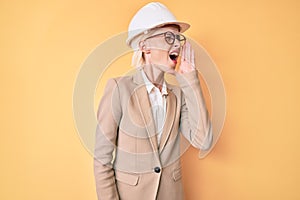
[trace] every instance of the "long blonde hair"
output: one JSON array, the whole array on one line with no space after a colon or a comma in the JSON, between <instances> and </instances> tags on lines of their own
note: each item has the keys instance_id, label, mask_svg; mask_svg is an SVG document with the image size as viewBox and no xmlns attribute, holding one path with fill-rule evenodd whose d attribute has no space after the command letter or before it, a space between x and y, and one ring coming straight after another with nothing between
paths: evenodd
<instances>
[{"instance_id":1,"label":"long blonde hair","mask_svg":"<svg viewBox=\"0 0 300 200\"><path fill-rule=\"evenodd\" d=\"M131 65L136 68L138 69L142 67L145 63L145 62L144 58L143 53L139 46L140 41L142 41L148 37L152 36L158 28L157 26L156 28L150 29L144 32L143 33L132 40L132 45L131 45L134 50L134 53L133 53Z\"/></svg>"},{"instance_id":2,"label":"long blonde hair","mask_svg":"<svg viewBox=\"0 0 300 200\"><path fill-rule=\"evenodd\" d=\"M136 68L138 69L142 67L145 63L145 61L143 57L143 53L140 49L136 49L138 50L135 50L133 54L132 59L131 65Z\"/></svg>"}]
</instances>

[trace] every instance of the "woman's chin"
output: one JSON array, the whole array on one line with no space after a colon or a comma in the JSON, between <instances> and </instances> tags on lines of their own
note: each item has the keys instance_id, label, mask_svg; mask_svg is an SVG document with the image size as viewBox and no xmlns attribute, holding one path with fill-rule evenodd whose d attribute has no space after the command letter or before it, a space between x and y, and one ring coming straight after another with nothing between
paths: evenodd
<instances>
[{"instance_id":1,"label":"woman's chin","mask_svg":"<svg viewBox=\"0 0 300 200\"><path fill-rule=\"evenodd\" d=\"M176 64L173 62L169 62L162 64L163 63L159 64L154 64L155 67L161 71L165 73L167 73L174 74L175 72Z\"/></svg>"},{"instance_id":2,"label":"woman's chin","mask_svg":"<svg viewBox=\"0 0 300 200\"><path fill-rule=\"evenodd\" d=\"M174 64L166 66L164 71L165 73L174 74L175 72L176 65Z\"/></svg>"}]
</instances>

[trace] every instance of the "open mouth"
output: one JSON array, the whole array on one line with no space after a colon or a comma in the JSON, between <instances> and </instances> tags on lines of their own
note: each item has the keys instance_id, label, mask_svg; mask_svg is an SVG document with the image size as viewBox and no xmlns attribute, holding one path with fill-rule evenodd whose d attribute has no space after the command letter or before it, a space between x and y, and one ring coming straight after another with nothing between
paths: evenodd
<instances>
[{"instance_id":1,"label":"open mouth","mask_svg":"<svg viewBox=\"0 0 300 200\"><path fill-rule=\"evenodd\" d=\"M177 59L179 55L179 53L177 52L171 52L169 55L170 59L174 61L177 61Z\"/></svg>"}]
</instances>

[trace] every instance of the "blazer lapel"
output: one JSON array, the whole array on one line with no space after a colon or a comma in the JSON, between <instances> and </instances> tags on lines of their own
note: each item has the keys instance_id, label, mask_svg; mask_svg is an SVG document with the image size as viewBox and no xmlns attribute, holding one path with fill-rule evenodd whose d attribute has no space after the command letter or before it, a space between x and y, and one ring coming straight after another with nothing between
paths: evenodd
<instances>
[{"instance_id":1,"label":"blazer lapel","mask_svg":"<svg viewBox=\"0 0 300 200\"><path fill-rule=\"evenodd\" d=\"M138 107L143 121L152 147L154 152L158 151L158 144L157 139L156 130L153 117L152 115L152 111L151 106L148 95L147 90L141 75L141 72L137 72L139 73L136 73L134 77L133 76L134 81L138 86L133 94L135 97L137 104Z\"/></svg>"},{"instance_id":2,"label":"blazer lapel","mask_svg":"<svg viewBox=\"0 0 300 200\"><path fill-rule=\"evenodd\" d=\"M176 98L175 94L171 91L168 91L167 102L167 107L166 112L165 123L163 129L161 140L159 146L159 152L161 152L165 146L169 138L171 133L171 129L174 123L175 118L176 106L177 105Z\"/></svg>"}]
</instances>

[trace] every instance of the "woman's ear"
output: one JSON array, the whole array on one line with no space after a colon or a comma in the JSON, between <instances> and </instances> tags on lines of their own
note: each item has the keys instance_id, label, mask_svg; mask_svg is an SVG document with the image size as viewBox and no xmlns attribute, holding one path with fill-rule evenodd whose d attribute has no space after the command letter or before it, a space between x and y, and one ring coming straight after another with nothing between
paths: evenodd
<instances>
[{"instance_id":1,"label":"woman's ear","mask_svg":"<svg viewBox=\"0 0 300 200\"><path fill-rule=\"evenodd\" d=\"M145 42L144 41L140 41L138 47L139 45L139 49L142 51L144 51L145 47Z\"/></svg>"},{"instance_id":2,"label":"woman's ear","mask_svg":"<svg viewBox=\"0 0 300 200\"><path fill-rule=\"evenodd\" d=\"M140 41L139 44L139 49L144 53L149 54L150 53L150 49L147 48L146 45L145 41Z\"/></svg>"}]
</instances>

